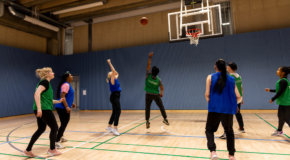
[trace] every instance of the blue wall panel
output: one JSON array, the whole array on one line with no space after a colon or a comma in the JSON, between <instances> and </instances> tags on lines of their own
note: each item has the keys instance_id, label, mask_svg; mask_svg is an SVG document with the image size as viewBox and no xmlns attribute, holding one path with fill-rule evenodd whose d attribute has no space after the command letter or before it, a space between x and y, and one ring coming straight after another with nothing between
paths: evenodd
<instances>
[{"instance_id":1,"label":"blue wall panel","mask_svg":"<svg viewBox=\"0 0 290 160\"><path fill-rule=\"evenodd\" d=\"M154 56L152 60L152 66L156 64L160 69L159 77L163 80L165 90L163 99L164 105L167 109L207 109L207 104L204 97L205 87L205 80L208 74L214 72L214 63L218 58L222 58L228 61L235 61L238 65L238 73L243 77L244 95L245 104L242 108L247 109L276 109L277 105L273 104L269 104L269 100L273 95L273 93L266 93L263 89L267 87L274 88L277 80L276 71L279 66L285 65L289 66L290 34L290 28L241 34L210 39L202 39L197 47L186 42L176 43L167 43L150 45L79 54L61 57L61 61L65 61L65 65L60 69L65 71L65 67L70 68L72 73L80 74L80 88L87 88L87 95L80 98L81 109L95 110L98 109L111 109L111 105L108 98L110 94L108 85L105 80L110 69L106 61L109 57L120 75L119 79L122 88L121 101L122 109L139 109L141 110L145 108L145 93L143 89L144 85L146 68L149 52L154 51ZM158 109L154 103L152 109Z\"/></svg>"},{"instance_id":2,"label":"blue wall panel","mask_svg":"<svg viewBox=\"0 0 290 160\"><path fill-rule=\"evenodd\" d=\"M39 53L21 49L0 45L0 103L1 101L0 108L0 117L3 117L16 115L32 113L33 111L32 109L34 97L34 91L37 84L40 80L36 77L35 70L43 67L51 67L55 71L57 67L55 62L57 57L50 55ZM54 91L58 82L58 78L57 77L50 82Z\"/></svg>"},{"instance_id":3,"label":"blue wall panel","mask_svg":"<svg viewBox=\"0 0 290 160\"><path fill-rule=\"evenodd\" d=\"M265 92L264 87L274 88L277 80L276 72L277 68L284 65L289 66L290 54L290 28L282 29L240 34L210 39L202 39L197 47L186 42L174 43L165 43L102 51L71 55L58 57L5 46L0 46L0 96L1 108L0 117L30 113L32 113L33 93L38 80L35 76L35 69L47 66L51 66L56 73L56 79L51 81L54 91L60 79L59 76L67 70L80 76L80 89L87 89L87 96L80 95L80 109L95 110L102 110L111 109L109 87L105 80L110 69L106 59L111 59L112 63L120 75L119 80L122 88L121 99L121 105L122 109L133 110L143 110L145 107L145 93L144 89L146 67L149 53L153 50L154 54L152 61L152 66L157 65L160 69L159 77L163 80L164 86L164 97L162 98L166 109L182 110L189 109L207 109L207 104L204 97L205 87L205 82L207 75L214 72L214 62L221 57L227 61L233 61L237 63L238 67L238 73L243 77L244 95L245 104L242 109L277 109L277 105L273 104L269 104L269 100L275 94ZM158 109L154 102L151 109Z\"/></svg>"}]
</instances>

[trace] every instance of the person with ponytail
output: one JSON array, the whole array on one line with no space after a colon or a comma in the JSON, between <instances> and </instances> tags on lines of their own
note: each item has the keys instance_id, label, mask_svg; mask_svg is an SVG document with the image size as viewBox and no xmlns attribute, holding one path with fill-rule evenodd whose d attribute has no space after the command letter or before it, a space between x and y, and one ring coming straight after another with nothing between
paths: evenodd
<instances>
[{"instance_id":1,"label":"person with ponytail","mask_svg":"<svg viewBox=\"0 0 290 160\"><path fill-rule=\"evenodd\" d=\"M273 103L276 99L276 103L279 105L278 112L278 118L279 120L278 125L278 129L271 135L274 136L283 136L283 127L286 121L289 127L290 125L290 83L287 77L290 72L290 67L288 67L282 66L284 67L280 67L277 71L277 76L281 77L280 78L277 82L276 85L276 89L272 89L266 88L266 92L276 92L276 94L270 101L270 103Z\"/></svg>"},{"instance_id":2,"label":"person with ponytail","mask_svg":"<svg viewBox=\"0 0 290 160\"><path fill-rule=\"evenodd\" d=\"M107 61L111 69L111 72L108 73L108 76L106 80L109 85L111 93L110 97L110 101L112 104L112 114L110 118L109 123L106 129L107 130L118 136L120 135L117 128L119 122L119 118L121 113L120 96L121 90L120 84L118 80L118 77L119 75L111 63L111 61L109 58ZM113 122L114 124L114 128L112 128Z\"/></svg>"},{"instance_id":3,"label":"person with ponytail","mask_svg":"<svg viewBox=\"0 0 290 160\"><path fill-rule=\"evenodd\" d=\"M51 156L57 156L63 154L57 150L55 146L56 136L57 136L58 126L54 115L52 111L53 109L53 104L61 103L65 99L53 100L53 91L50 82L54 77L54 73L53 73L52 69L47 67L48 68L37 69L36 72L37 76L41 79L39 83L37 85L35 90L34 99L34 103L33 108L35 116L36 114L38 128L36 132L32 136L28 146L27 149L22 152L22 155L32 157L30 158L37 156L31 152L32 148L34 144L41 135L46 129L47 124L51 129L49 137L50 141L50 149L46 152Z\"/></svg>"},{"instance_id":4,"label":"person with ponytail","mask_svg":"<svg viewBox=\"0 0 290 160\"><path fill-rule=\"evenodd\" d=\"M216 72L208 76L206 82L206 88L205 97L208 103L208 115L206 125L206 129L205 133L207 138L207 146L211 153L211 160L219 160L216 151L216 145L214 141L214 132L216 132L219 126L221 120L223 119L224 125L225 130L227 138L227 146L229 153L229 160L235 160L234 154L235 152L235 142L233 128L233 116L237 111L237 103L241 98L240 94L235 84L235 79L227 74L225 61L222 59L216 60L215 67Z\"/></svg>"},{"instance_id":5,"label":"person with ponytail","mask_svg":"<svg viewBox=\"0 0 290 160\"><path fill-rule=\"evenodd\" d=\"M61 124L60 128L59 128L56 140L56 147L59 149L63 149L66 147L62 145L61 142L67 142L67 139L64 138L63 135L66 128L69 122L70 118L71 107L72 108L76 108L76 106L77 105L73 104L74 98L74 91L71 85L70 84L73 80L73 76L68 72L67 72L62 75L62 79L59 84L57 88L57 92L56 95L58 99L64 98L63 99L65 100L63 102L55 105L56 110L59 116L59 117Z\"/></svg>"}]
</instances>

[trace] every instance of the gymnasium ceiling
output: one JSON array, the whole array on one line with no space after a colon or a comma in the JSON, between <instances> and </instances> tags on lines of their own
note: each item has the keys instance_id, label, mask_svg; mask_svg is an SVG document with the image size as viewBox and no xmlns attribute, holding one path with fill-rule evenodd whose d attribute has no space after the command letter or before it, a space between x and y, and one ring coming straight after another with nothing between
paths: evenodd
<instances>
[{"instance_id":1,"label":"gymnasium ceiling","mask_svg":"<svg viewBox=\"0 0 290 160\"><path fill-rule=\"evenodd\" d=\"M78 21L85 21L93 18L105 16L135 10L161 5L171 3L178 2L181 0L15 0L13 1L23 6L31 9L35 6L38 6L39 12L40 13L59 21L65 23L70 23ZM102 1L107 4L100 6L91 8L72 12L62 14L55 16L51 14L53 12L82 5L90 3L99 2L97 1Z\"/></svg>"}]
</instances>

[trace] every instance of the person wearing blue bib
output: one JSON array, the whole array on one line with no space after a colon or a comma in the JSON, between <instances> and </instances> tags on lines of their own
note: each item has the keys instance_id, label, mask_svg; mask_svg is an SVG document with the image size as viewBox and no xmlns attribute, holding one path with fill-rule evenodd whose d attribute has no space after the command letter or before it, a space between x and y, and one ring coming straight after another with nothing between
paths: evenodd
<instances>
[{"instance_id":1,"label":"person wearing blue bib","mask_svg":"<svg viewBox=\"0 0 290 160\"><path fill-rule=\"evenodd\" d=\"M208 76L206 82L206 88L205 97L208 103L208 114L206 126L206 131L205 131L207 139L207 146L211 153L211 160L219 160L216 151L216 145L214 141L214 132L216 132L219 126L221 120L223 119L225 132L227 137L227 146L229 153L229 160L235 160L234 154L235 152L235 142L233 128L233 115L237 113L237 101L240 101L241 97L239 92L235 84L235 79L227 74L226 69L226 62L222 59L216 60L215 67L216 72Z\"/></svg>"},{"instance_id":2,"label":"person wearing blue bib","mask_svg":"<svg viewBox=\"0 0 290 160\"><path fill-rule=\"evenodd\" d=\"M68 72L67 72L62 75L62 79L57 88L57 92L56 95L58 99L64 98L64 101L61 103L55 105L55 107L60 119L61 125L58 131L56 142L56 147L59 149L63 149L66 147L62 145L61 142L65 142L68 140L62 137L66 128L69 122L70 118L71 107L74 108L76 108L76 106L77 105L73 104L74 98L74 91L71 85L70 84L73 80L73 76Z\"/></svg>"},{"instance_id":3,"label":"person wearing blue bib","mask_svg":"<svg viewBox=\"0 0 290 160\"><path fill-rule=\"evenodd\" d=\"M110 59L107 60L107 61L110 66L111 70L112 71L108 73L107 83L109 83L109 85L111 93L110 97L110 101L112 104L112 109L113 109L111 117L109 121L109 123L106 129L107 130L118 136L120 135L117 128L118 125L121 112L120 98L121 88L118 79L119 74L117 72L114 68L112 64ZM114 128L112 128L112 124L114 123Z\"/></svg>"}]
</instances>

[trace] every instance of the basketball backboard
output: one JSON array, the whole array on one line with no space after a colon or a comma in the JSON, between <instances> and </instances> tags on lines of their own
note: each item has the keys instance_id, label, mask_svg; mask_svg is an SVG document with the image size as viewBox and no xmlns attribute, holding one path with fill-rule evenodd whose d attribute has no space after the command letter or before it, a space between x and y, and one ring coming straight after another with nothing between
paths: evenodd
<instances>
[{"instance_id":1,"label":"basketball backboard","mask_svg":"<svg viewBox=\"0 0 290 160\"><path fill-rule=\"evenodd\" d=\"M168 14L169 41L170 42L175 42L189 40L189 39L186 35L186 30L197 28L201 30L200 37L200 39L205 38L215 37L219 36L223 36L222 27L221 11L221 7L218 3L218 5L213 5L213 3L208 0L199 0L197 1L201 1L201 3L194 3L196 0L192 0L192 5L185 5L185 0L181 0L181 4L180 11L171 13Z\"/></svg>"}]
</instances>

